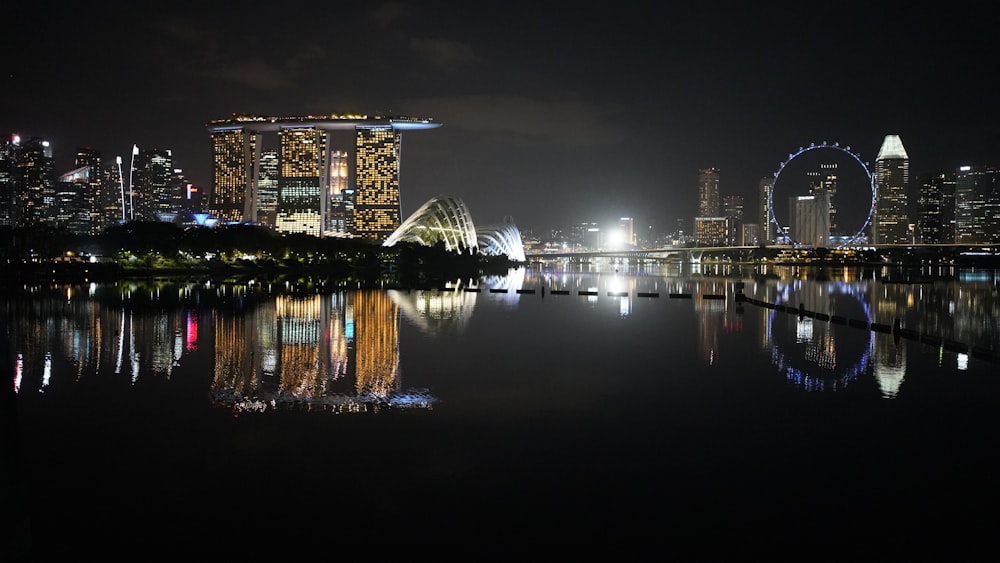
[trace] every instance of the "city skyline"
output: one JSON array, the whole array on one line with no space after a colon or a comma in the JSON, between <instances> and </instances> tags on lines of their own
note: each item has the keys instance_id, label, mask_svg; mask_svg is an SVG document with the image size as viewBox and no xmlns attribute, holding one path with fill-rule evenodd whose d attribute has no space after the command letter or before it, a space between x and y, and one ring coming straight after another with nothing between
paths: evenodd
<instances>
[{"instance_id":1,"label":"city skyline","mask_svg":"<svg viewBox=\"0 0 1000 563\"><path fill-rule=\"evenodd\" d=\"M718 168L720 196L741 195L753 215L760 179L770 176L796 147L827 141L852 146L871 167L885 135L899 135L910 155L911 177L1000 162L1000 138L991 130L998 114L987 89L962 87L959 81L992 68L986 19L954 6L949 14L927 14L891 3L811 7L804 13L800 4L670 6L660 15L629 3L613 11L526 4L495 7L396 2L292 10L261 24L259 4L199 6L197 13L180 4L168 16L145 20L68 6L51 22L30 5L12 8L13 32L3 38L12 53L0 110L0 132L51 140L60 174L70 171L78 147L100 149L105 165L139 147L171 150L176 164L193 183L207 190L211 184L211 142L204 123L234 113L282 115L324 115L341 112L425 115L445 126L408 144L400 181L403 218L437 194L461 196L478 222L493 223L508 215L524 229L633 217L638 231L650 226L663 233L697 216L698 170ZM337 32L306 33L300 22L327 18Z\"/></svg>"}]
</instances>

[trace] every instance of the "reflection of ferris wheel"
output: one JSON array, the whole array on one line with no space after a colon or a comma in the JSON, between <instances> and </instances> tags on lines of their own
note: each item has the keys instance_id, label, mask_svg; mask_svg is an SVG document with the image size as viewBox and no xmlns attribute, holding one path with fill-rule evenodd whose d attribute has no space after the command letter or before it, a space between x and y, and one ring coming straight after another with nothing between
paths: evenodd
<instances>
[{"instance_id":1,"label":"reflection of ferris wheel","mask_svg":"<svg viewBox=\"0 0 1000 563\"><path fill-rule=\"evenodd\" d=\"M768 195L769 218L777 232L782 232L782 228L775 215L774 209L773 196L780 175L789 163L797 157L809 151L819 149L831 149L838 150L850 156L861 166L868 181L871 193L871 202L867 218L859 230L847 240L837 245L837 247L853 243L862 237L864 232L871 223L876 207L876 187L875 180L866 163L862 161L859 155L851 150L850 146L842 147L838 143L828 144L824 141L820 144L812 143L807 147L799 147L797 151L788 155L788 159L781 163L778 170L774 173L774 177ZM800 243L789 237L793 246L800 246Z\"/></svg>"}]
</instances>

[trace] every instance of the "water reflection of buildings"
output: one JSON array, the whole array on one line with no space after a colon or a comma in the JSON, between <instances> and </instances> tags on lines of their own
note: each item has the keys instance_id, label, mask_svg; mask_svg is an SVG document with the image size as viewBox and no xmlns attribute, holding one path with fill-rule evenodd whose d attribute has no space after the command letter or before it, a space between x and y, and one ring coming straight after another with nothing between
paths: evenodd
<instances>
[{"instance_id":1,"label":"water reflection of buildings","mask_svg":"<svg viewBox=\"0 0 1000 563\"><path fill-rule=\"evenodd\" d=\"M403 317L428 333L463 332L478 299L514 306L522 299L541 299L541 295L520 296L526 271L517 268L511 276L479 281L480 293L459 290L416 293L377 290L283 295L269 287L234 284L224 287L190 284L123 283L111 286L27 288L24 293L0 297L15 357L15 389L36 391L93 376L109 375L133 384L152 378L168 379L193 352L214 353L212 369L214 397L221 403L238 407L320 406L334 410L365 410L381 404L427 406L434 400L421 390L403 391L398 349L399 323ZM811 389L840 389L869 373L888 397L904 390L908 348L930 344L756 306L738 307L732 298L734 279L742 280L748 297L825 314L891 325L897 320L902 327L990 350L1000 350L1000 303L995 272L932 272L916 283L895 283L880 272L827 270L821 279L808 270L785 266L744 276L691 273L656 277L619 274L608 269L590 274L568 274L543 270L527 287L569 290L578 301L577 291L597 290L585 303L606 302L610 293L625 292L628 296L614 299L623 317L631 314L637 291L690 294L698 315L698 351L708 363L718 360L722 333L742 330L741 318L759 321L761 345L777 371L794 384ZM939 364L966 369L971 359L967 354L942 350L934 356ZM724 295L726 299L704 299L707 294ZM486 292L491 287L506 290L500 293Z\"/></svg>"},{"instance_id":2,"label":"water reflection of buildings","mask_svg":"<svg viewBox=\"0 0 1000 563\"><path fill-rule=\"evenodd\" d=\"M27 299L3 299L3 311L9 323L15 364L14 385L18 393L28 389L43 391L50 386L103 375L126 376L133 385L151 377L169 379L174 369L199 347L209 313L213 329L212 396L217 403L236 410L307 406L340 412L369 411L383 406L428 408L436 401L423 389L401 390L398 344L399 308L383 290L363 290L322 295L251 295L250 286L154 288L123 284L104 288L103 296L75 288L33 292ZM224 304L204 308L197 303L210 295Z\"/></svg>"},{"instance_id":3,"label":"water reflection of buildings","mask_svg":"<svg viewBox=\"0 0 1000 563\"><path fill-rule=\"evenodd\" d=\"M939 342L954 341L995 350L1000 349L1000 341L988 341L991 334L996 336L1000 309L994 279L969 280L965 271L958 273L958 284L952 278L955 273L926 272L926 278L914 283L891 282L892 272L865 272L859 270L825 271L822 279L810 279L816 270L788 267L778 268L747 282L747 293L764 302L784 305L824 314L892 326L897 323L918 333L934 335L937 343L928 344L818 319L760 308L756 314L761 323L762 349L770 352L777 368L796 384L811 389L840 389L864 373L871 374L885 397L894 397L904 388L908 346L935 346L939 349L938 362L942 365L949 364L961 370L968 368L969 355L945 350ZM864 351L859 357L857 351L847 352L846 346L862 336L868 340ZM791 333L795 338L778 338Z\"/></svg>"},{"instance_id":4,"label":"water reflection of buildings","mask_svg":"<svg viewBox=\"0 0 1000 563\"><path fill-rule=\"evenodd\" d=\"M727 311L730 299L717 299L711 297L720 295L726 296L729 283L723 279L696 279L688 291L692 296L695 309L698 315L697 348L704 361L710 365L714 364L718 359L720 351L720 338L724 327L731 326L727 322Z\"/></svg>"},{"instance_id":5,"label":"water reflection of buildings","mask_svg":"<svg viewBox=\"0 0 1000 563\"><path fill-rule=\"evenodd\" d=\"M216 363L213 392L217 401L238 411L285 407L303 407L334 412L356 412L384 406L429 407L435 399L423 390L402 391L399 367L399 308L384 290L359 290L325 295L280 296L251 310L237 313L216 311Z\"/></svg>"},{"instance_id":6,"label":"water reflection of buildings","mask_svg":"<svg viewBox=\"0 0 1000 563\"><path fill-rule=\"evenodd\" d=\"M826 315L823 319L808 315L788 314L771 309L762 309L764 348L771 353L772 364L792 383L809 390L841 390L862 376L872 373L872 354L874 346L874 333L869 330L861 330L830 322L831 317L861 319L869 326L873 319L866 295L867 287L865 282L859 283L790 280L775 282L772 293L773 303ZM884 395L894 396L898 388L898 381L880 381Z\"/></svg>"},{"instance_id":7,"label":"water reflection of buildings","mask_svg":"<svg viewBox=\"0 0 1000 563\"><path fill-rule=\"evenodd\" d=\"M66 383L68 375L75 381L90 375L94 376L126 374L132 383L136 383L140 375L169 378L184 354L197 349L198 330L197 313L181 307L165 309L144 306L149 294L134 295L135 288L129 284L101 287L91 286L56 286L49 288L31 288L25 296L15 296L4 302L4 312L9 320L11 341L17 355L15 380L19 392L22 384L34 386L41 392L51 384Z\"/></svg>"}]
</instances>

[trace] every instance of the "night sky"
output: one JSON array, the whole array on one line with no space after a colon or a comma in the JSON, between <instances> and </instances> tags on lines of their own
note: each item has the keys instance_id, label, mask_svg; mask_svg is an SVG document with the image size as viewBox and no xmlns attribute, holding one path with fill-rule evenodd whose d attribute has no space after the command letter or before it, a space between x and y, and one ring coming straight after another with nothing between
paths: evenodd
<instances>
[{"instance_id":1,"label":"night sky","mask_svg":"<svg viewBox=\"0 0 1000 563\"><path fill-rule=\"evenodd\" d=\"M3 8L4 86L0 95L0 132L52 140L59 172L69 171L76 147L100 148L106 162L129 157L132 146L172 149L175 163L194 183L209 188L211 181L210 137L205 123L237 113L292 116L346 113L407 115L432 118L443 127L403 134L401 188L404 218L435 194L463 198L478 226L511 217L524 230L633 216L636 226L668 231L696 214L698 169L719 167L721 194L748 197L747 212L756 214L756 185L800 146L827 141L850 146L872 165L885 134L899 134L910 157L911 174L952 170L963 164L1000 165L1000 133L996 95L998 14L987 4L887 2L268 2L75 3L21 2ZM354 151L349 134L343 148Z\"/></svg>"}]
</instances>

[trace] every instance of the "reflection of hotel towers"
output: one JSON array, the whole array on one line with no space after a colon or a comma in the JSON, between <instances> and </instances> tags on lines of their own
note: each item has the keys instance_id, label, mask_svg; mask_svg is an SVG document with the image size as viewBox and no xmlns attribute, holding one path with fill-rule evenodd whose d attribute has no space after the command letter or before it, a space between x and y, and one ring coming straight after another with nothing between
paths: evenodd
<instances>
[{"instance_id":1,"label":"reflection of hotel towers","mask_svg":"<svg viewBox=\"0 0 1000 563\"><path fill-rule=\"evenodd\" d=\"M339 378L339 369L345 365L343 361L330 361L346 359L346 345L336 354L331 354L333 347L333 335L343 335L343 330L335 330L330 302L319 295L304 297L277 296L275 303L279 352L280 379L279 394L284 397L293 397L299 399L318 398L327 395L329 381ZM341 337L336 342L345 343Z\"/></svg>"},{"instance_id":2,"label":"reflection of hotel towers","mask_svg":"<svg viewBox=\"0 0 1000 563\"><path fill-rule=\"evenodd\" d=\"M345 153L338 151L330 152L330 131L352 129L355 133L355 185L352 217L347 222L352 236L382 242L401 225L399 183L401 131L434 128L441 125L425 119L388 117L340 116L279 118L256 116L236 116L232 118L209 122L213 149L213 182L208 211L222 223L235 222L261 224L259 186L262 138L264 132L278 132L280 147L276 229L286 232L302 232L319 236L333 234L329 221L338 215L329 210L340 205L329 199L335 195L329 183L340 176L331 172Z\"/></svg>"},{"instance_id":3,"label":"reflection of hotel towers","mask_svg":"<svg viewBox=\"0 0 1000 563\"><path fill-rule=\"evenodd\" d=\"M325 296L314 295L304 298L281 296L237 313L216 311L216 339L214 387L218 390L228 390L240 395L249 396L264 391L276 391L286 399L307 399L321 397L330 393L332 383L346 375L348 362L348 331L344 325L344 296L337 294Z\"/></svg>"},{"instance_id":4,"label":"reflection of hotel towers","mask_svg":"<svg viewBox=\"0 0 1000 563\"><path fill-rule=\"evenodd\" d=\"M369 395L377 397L385 397L400 389L399 368L399 308L383 290L362 290L354 293L353 313L354 319L356 382L356 391L358 395Z\"/></svg>"},{"instance_id":5,"label":"reflection of hotel towers","mask_svg":"<svg viewBox=\"0 0 1000 563\"><path fill-rule=\"evenodd\" d=\"M267 311L265 306L256 306L243 311L215 310L213 314L213 324L215 328L214 342L215 346L213 388L217 390L228 390L240 395L250 395L261 390L263 381L260 367L264 354L260 354L261 340L271 340L273 330L267 331L267 319L273 319L273 310Z\"/></svg>"},{"instance_id":6,"label":"reflection of hotel towers","mask_svg":"<svg viewBox=\"0 0 1000 563\"><path fill-rule=\"evenodd\" d=\"M279 296L272 302L264 303L241 312L216 311L215 316L215 374L213 386L217 391L229 391L237 395L250 397L262 393L276 393L281 400L311 400L333 395L362 394L383 397L399 389L398 366L398 309L383 291L374 290L304 297ZM356 374L353 383L348 376L351 371Z\"/></svg>"}]
</instances>

